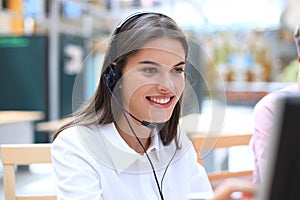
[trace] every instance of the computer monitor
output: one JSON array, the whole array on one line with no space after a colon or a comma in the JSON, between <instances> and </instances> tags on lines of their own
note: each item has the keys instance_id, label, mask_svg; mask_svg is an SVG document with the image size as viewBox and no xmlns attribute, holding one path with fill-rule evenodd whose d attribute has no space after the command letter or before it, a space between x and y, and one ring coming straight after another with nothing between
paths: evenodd
<instances>
[{"instance_id":1,"label":"computer monitor","mask_svg":"<svg viewBox=\"0 0 300 200\"><path fill-rule=\"evenodd\" d=\"M278 101L275 113L275 116L273 136L269 144L269 155L266 166L264 179L262 185L259 189L257 199L262 200L296 200L300 199L300 191L299 187L300 183L300 155L299 157L300 149L300 94L288 94L290 95L281 96Z\"/></svg>"}]
</instances>

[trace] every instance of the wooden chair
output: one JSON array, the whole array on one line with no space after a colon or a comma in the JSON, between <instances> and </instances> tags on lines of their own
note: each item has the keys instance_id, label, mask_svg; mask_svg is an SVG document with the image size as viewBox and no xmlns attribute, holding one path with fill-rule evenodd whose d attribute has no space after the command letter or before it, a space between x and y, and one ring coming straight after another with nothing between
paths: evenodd
<instances>
[{"instance_id":1,"label":"wooden chair","mask_svg":"<svg viewBox=\"0 0 300 200\"><path fill-rule=\"evenodd\" d=\"M214 150L220 148L228 148L236 146L245 146L249 145L250 137L251 139L251 134L249 133L250 134L234 135L225 134L221 136L208 136L210 137L202 136L196 136L191 135L190 137L192 141L194 147L198 155L198 162L202 164L205 164L202 157L201 153L204 151L210 150ZM225 179L230 178L251 177L253 172L253 170L245 170L243 171L239 171L235 172L225 171L209 173L208 176L211 182L224 180Z\"/></svg>"},{"instance_id":2,"label":"wooden chair","mask_svg":"<svg viewBox=\"0 0 300 200\"><path fill-rule=\"evenodd\" d=\"M4 174L3 172L4 180L4 194L6 200L55 200L57 196L53 195L43 195L36 196L38 195L30 196L29 195L23 196L16 196L15 177L15 165L28 165L36 163L51 163L50 144L1 144L2 160L3 166Z\"/></svg>"},{"instance_id":3,"label":"wooden chair","mask_svg":"<svg viewBox=\"0 0 300 200\"><path fill-rule=\"evenodd\" d=\"M4 170L4 192L6 200L56 200L56 195L30 196L16 196L15 179L15 165L27 165L35 163L51 163L50 144L2 144L1 147L3 168ZM245 134L243 135L233 135L213 137L197 136L191 136L192 142L194 147L198 154L198 162L203 164L203 159L200 153L206 150L214 150L218 148L226 148L243 145L248 145L252 134ZM241 177L252 176L252 170L244 170L246 171L231 172L227 171L210 173L208 176L211 182L220 181L229 178L234 178Z\"/></svg>"}]
</instances>

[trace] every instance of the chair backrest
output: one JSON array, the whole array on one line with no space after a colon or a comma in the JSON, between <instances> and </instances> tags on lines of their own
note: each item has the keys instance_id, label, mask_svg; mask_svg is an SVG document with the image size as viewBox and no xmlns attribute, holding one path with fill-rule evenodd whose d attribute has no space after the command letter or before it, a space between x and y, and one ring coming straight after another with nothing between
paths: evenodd
<instances>
[{"instance_id":1,"label":"chair backrest","mask_svg":"<svg viewBox=\"0 0 300 200\"><path fill-rule=\"evenodd\" d=\"M16 196L15 167L17 165L28 165L36 163L51 163L51 159L50 144L2 144L1 147L2 156L4 185L4 194L6 200L55 200L57 196L53 195L47 195L39 196L35 195L31 196L28 195L24 196Z\"/></svg>"},{"instance_id":2,"label":"chair backrest","mask_svg":"<svg viewBox=\"0 0 300 200\"><path fill-rule=\"evenodd\" d=\"M15 177L15 165L28 165L36 163L51 163L51 159L50 144L2 144L1 147L3 168L4 184L4 192L6 200L55 200L57 196L53 195L49 195L37 196L38 195L30 196L16 196ZM192 136L192 142L195 149L198 154L198 162L203 164L203 159L200 153L206 150L213 150L219 148L226 148L243 145L248 145L252 134L245 134L243 135L222 136L214 137L196 136ZM208 176L211 182L218 181L228 178L239 177L252 176L252 170L244 170L246 171L231 172L227 171L210 173Z\"/></svg>"},{"instance_id":3,"label":"chair backrest","mask_svg":"<svg viewBox=\"0 0 300 200\"><path fill-rule=\"evenodd\" d=\"M212 136L198 136L200 135L194 136L192 135L191 137L193 145L197 153L198 158L198 162L204 165L204 164L201 152L209 150L214 150L220 148L228 148L236 146L245 146L249 145L250 137L251 139L251 134L249 133L250 134L232 135ZM225 171L209 173L208 176L211 182L215 181L219 181L228 178L247 177L251 177L254 171L250 170L242 170L244 171L239 171L233 172Z\"/></svg>"}]
</instances>

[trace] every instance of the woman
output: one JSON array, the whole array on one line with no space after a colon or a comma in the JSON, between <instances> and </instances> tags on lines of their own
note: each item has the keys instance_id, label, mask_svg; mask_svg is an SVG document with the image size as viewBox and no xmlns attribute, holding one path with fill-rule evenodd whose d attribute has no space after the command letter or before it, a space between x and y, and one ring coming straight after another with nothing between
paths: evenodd
<instances>
[{"instance_id":1,"label":"woman","mask_svg":"<svg viewBox=\"0 0 300 200\"><path fill-rule=\"evenodd\" d=\"M172 19L162 14L156 13L138 13L131 16L118 26L114 32L105 56L99 85L93 97L82 106L74 115L74 120L60 128L54 135L51 153L57 182L57 189L58 199L86 199L90 200L107 199L173 199L187 199L190 193L201 192L212 195L212 189L203 167L197 163L196 154L189 140L178 125L180 115L182 96L185 86L185 65L188 53L188 45L184 34Z\"/></svg>"}]
</instances>

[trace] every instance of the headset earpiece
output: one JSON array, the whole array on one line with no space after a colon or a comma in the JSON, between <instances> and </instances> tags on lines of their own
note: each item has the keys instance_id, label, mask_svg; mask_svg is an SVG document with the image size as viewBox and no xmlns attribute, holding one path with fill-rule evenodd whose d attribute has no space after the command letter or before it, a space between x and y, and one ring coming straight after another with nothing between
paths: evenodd
<instances>
[{"instance_id":1,"label":"headset earpiece","mask_svg":"<svg viewBox=\"0 0 300 200\"><path fill-rule=\"evenodd\" d=\"M109 87L110 91L112 92L115 86L119 80L121 76L121 73L119 67L114 63L113 63L108 66L108 71L105 75L104 73L104 80L107 87Z\"/></svg>"}]
</instances>

